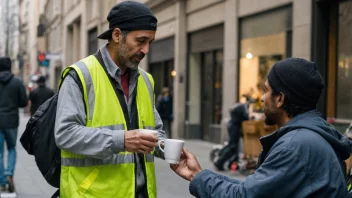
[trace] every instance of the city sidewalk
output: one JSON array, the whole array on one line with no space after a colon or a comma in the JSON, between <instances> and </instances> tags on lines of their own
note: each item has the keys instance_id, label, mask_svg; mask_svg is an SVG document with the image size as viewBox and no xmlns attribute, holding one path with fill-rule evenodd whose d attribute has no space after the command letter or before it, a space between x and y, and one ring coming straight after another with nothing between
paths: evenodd
<instances>
[{"instance_id":1,"label":"city sidewalk","mask_svg":"<svg viewBox=\"0 0 352 198\"><path fill-rule=\"evenodd\" d=\"M18 141L17 150L17 160L15 176L14 177L16 186L17 196L19 198L49 198L57 190L48 184L47 184L36 165L33 156L28 155L22 146L19 141ZM158 197L164 198L192 197L189 193L188 188L189 182L176 175L169 167L169 165L162 160L156 159L155 163L158 189ZM196 155L203 169L208 169L212 170L214 169L209 160L209 152L214 144L207 142L196 140L186 140L185 145L190 151ZM24 130L29 117L25 116L21 112L20 124L18 136L19 140ZM238 174L220 172L232 178L243 180L246 178Z\"/></svg>"}]
</instances>

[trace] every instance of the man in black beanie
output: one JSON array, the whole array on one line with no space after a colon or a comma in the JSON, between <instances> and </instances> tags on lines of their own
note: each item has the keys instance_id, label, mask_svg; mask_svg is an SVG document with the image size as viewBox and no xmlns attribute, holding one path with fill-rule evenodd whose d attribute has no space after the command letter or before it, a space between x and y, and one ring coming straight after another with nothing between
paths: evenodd
<instances>
[{"instance_id":1,"label":"man in black beanie","mask_svg":"<svg viewBox=\"0 0 352 198\"><path fill-rule=\"evenodd\" d=\"M16 155L16 146L18 130L19 122L19 112L18 108L27 106L27 98L25 88L21 80L14 76L11 72L11 61L9 57L0 57L0 191L4 191L7 183L8 185L8 191L12 193L15 191L13 176L15 171ZM8 153L7 166L5 170L4 165L4 146L5 140L7 145Z\"/></svg>"},{"instance_id":2,"label":"man in black beanie","mask_svg":"<svg viewBox=\"0 0 352 198\"><path fill-rule=\"evenodd\" d=\"M345 167L344 160L350 156L350 147L348 139L342 135L325 121L315 108L324 87L323 80L317 69L316 64L303 59L295 58L289 58L276 63L272 68L265 83L262 101L264 103L265 121L268 125L278 125L279 129L275 132L260 139L263 149L258 162L258 167L255 173L247 177L245 181L231 179L208 170L202 170L196 158L185 148L183 158L179 165L171 165L172 169L182 177L191 182L189 187L191 194L197 197L299 197L326 197L330 198L347 197L347 188L345 180Z\"/></svg>"},{"instance_id":3,"label":"man in black beanie","mask_svg":"<svg viewBox=\"0 0 352 198\"><path fill-rule=\"evenodd\" d=\"M157 197L154 161L154 155L163 158L163 154L157 146L159 141L165 139L162 122L154 104L154 81L151 75L137 66L149 51L150 43L154 40L157 27L157 20L151 10L143 4L135 1L122 1L111 8L107 18L110 28L97 37L108 41L94 54L70 66L63 73L64 79L59 92L58 99L55 130L55 138L57 146L61 149L61 164L60 197L76 197L153 198Z\"/></svg>"}]
</instances>

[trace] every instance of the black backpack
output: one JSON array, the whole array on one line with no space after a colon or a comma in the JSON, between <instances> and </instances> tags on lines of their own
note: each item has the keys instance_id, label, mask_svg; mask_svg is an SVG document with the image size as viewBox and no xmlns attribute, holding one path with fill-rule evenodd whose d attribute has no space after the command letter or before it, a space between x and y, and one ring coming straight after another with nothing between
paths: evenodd
<instances>
[{"instance_id":1,"label":"black backpack","mask_svg":"<svg viewBox=\"0 0 352 198\"><path fill-rule=\"evenodd\" d=\"M20 139L21 143L29 155L34 155L37 166L47 182L52 186L58 188L60 187L60 178L61 160L60 149L56 145L55 141L54 132L56 113L56 109L58 98L58 94L56 94L49 99L39 107L37 111L32 115L27 124L25 130Z\"/></svg>"},{"instance_id":2,"label":"black backpack","mask_svg":"<svg viewBox=\"0 0 352 198\"><path fill-rule=\"evenodd\" d=\"M27 124L25 130L20 139L22 145L29 155L34 155L37 166L47 182L52 186L58 188L60 187L61 158L61 151L57 146L55 140L54 130L55 126L56 110L58 99L58 94L56 94L49 99L39 107L37 111L32 115ZM68 73L76 82L81 90L83 90L82 85L77 74L72 68ZM53 196L54 198L60 193L57 191ZM61 82L63 81L63 77L61 77Z\"/></svg>"}]
</instances>

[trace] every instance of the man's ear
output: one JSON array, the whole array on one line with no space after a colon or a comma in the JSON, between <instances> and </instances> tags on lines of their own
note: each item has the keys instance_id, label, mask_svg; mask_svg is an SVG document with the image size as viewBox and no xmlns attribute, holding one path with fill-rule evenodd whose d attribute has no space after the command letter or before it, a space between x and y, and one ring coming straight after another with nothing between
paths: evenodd
<instances>
[{"instance_id":1,"label":"man's ear","mask_svg":"<svg viewBox=\"0 0 352 198\"><path fill-rule=\"evenodd\" d=\"M276 107L279 108L283 107L285 99L285 95L281 92L275 97L277 97L276 100Z\"/></svg>"},{"instance_id":2,"label":"man's ear","mask_svg":"<svg viewBox=\"0 0 352 198\"><path fill-rule=\"evenodd\" d=\"M122 38L122 32L119 28L115 28L112 33L112 41L116 43L119 43L121 38Z\"/></svg>"}]
</instances>

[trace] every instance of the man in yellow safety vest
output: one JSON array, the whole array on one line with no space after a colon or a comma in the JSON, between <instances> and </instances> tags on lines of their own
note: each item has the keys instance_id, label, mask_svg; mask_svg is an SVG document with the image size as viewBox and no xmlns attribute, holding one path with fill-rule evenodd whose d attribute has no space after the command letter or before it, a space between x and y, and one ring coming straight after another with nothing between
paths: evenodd
<instances>
[{"instance_id":1,"label":"man in yellow safety vest","mask_svg":"<svg viewBox=\"0 0 352 198\"><path fill-rule=\"evenodd\" d=\"M148 52L150 44L154 39L157 26L157 20L151 11L144 4L132 1L124 1L113 6L107 17L109 24L109 29L97 38L108 40L107 44L101 47L96 53L85 58L68 67L63 73L64 80L61 85L58 101L55 131L55 138L57 145L61 150L60 198L94 198L98 197L111 198L142 198L146 197L153 198L157 197L154 162L154 155L164 158L157 146L157 142L165 138L165 133L162 129L162 122L154 104L154 81L150 74L138 67L139 63ZM157 136L141 133L139 129L150 129L158 131Z\"/></svg>"}]
</instances>

